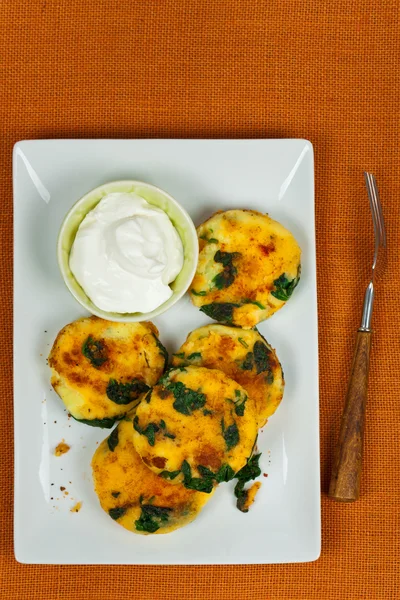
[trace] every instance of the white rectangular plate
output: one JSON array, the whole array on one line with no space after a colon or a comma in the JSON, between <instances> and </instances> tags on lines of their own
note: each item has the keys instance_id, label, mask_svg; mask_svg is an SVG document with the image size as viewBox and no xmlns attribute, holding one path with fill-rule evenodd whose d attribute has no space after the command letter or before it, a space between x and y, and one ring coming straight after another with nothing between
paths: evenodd
<instances>
[{"instance_id":1,"label":"white rectangular plate","mask_svg":"<svg viewBox=\"0 0 400 600\"><path fill-rule=\"evenodd\" d=\"M17 560L24 563L111 564L176 564L305 562L317 559L320 553L320 503L317 316L314 205L313 152L310 142L297 140L42 140L19 142L14 149L14 285L15 551ZM88 427L68 419L62 402L51 388L46 358L56 334L64 325L83 315L64 285L56 263L56 239L63 217L74 202L89 190L107 181L137 178L165 189L186 208L197 225L218 209L251 208L266 212L290 228L303 250L301 281L288 305L258 328L276 350L285 371L286 387L283 403L259 435L262 471L267 474L253 506L247 515L236 510L232 482L222 485L194 523L169 535L145 536L131 534L111 520L101 509L92 487L90 461L97 444L110 432ZM194 328L212 322L184 298L156 321L162 341L174 352ZM54 447L64 438L72 449L60 458L54 457ZM77 514L69 511L76 501L82 501L82 509ZM65 486L68 496L59 489Z\"/></svg>"}]
</instances>

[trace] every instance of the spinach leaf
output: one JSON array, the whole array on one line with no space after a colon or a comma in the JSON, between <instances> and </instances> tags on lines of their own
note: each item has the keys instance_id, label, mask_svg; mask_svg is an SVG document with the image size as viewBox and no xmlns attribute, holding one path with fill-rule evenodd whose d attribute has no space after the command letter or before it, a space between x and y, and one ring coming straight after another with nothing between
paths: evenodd
<instances>
[{"instance_id":1,"label":"spinach leaf","mask_svg":"<svg viewBox=\"0 0 400 600\"><path fill-rule=\"evenodd\" d=\"M207 292L205 291L201 291L197 292L196 290L192 289L191 288L191 293L196 296L203 296L207 295Z\"/></svg>"},{"instance_id":2,"label":"spinach leaf","mask_svg":"<svg viewBox=\"0 0 400 600\"><path fill-rule=\"evenodd\" d=\"M246 341L242 338L238 338L239 343L244 347L247 349L249 347Z\"/></svg>"},{"instance_id":3,"label":"spinach leaf","mask_svg":"<svg viewBox=\"0 0 400 600\"><path fill-rule=\"evenodd\" d=\"M108 447L111 452L115 452L114 451L117 446L119 442L119 434L118 427L116 427L107 439L107 441Z\"/></svg>"},{"instance_id":4,"label":"spinach leaf","mask_svg":"<svg viewBox=\"0 0 400 600\"><path fill-rule=\"evenodd\" d=\"M174 480L179 474L180 472L180 470L172 471L168 471L164 470L158 475L164 479Z\"/></svg>"},{"instance_id":5,"label":"spinach leaf","mask_svg":"<svg viewBox=\"0 0 400 600\"><path fill-rule=\"evenodd\" d=\"M225 427L224 419L222 419L221 424L222 433L226 444L227 450L230 450L238 444L240 440L239 432L237 426L235 422L227 427Z\"/></svg>"},{"instance_id":6,"label":"spinach leaf","mask_svg":"<svg viewBox=\"0 0 400 600\"><path fill-rule=\"evenodd\" d=\"M182 465L182 472L184 475L184 483L185 487L210 494L214 486L213 481L218 483L225 482L232 480L235 474L232 468L228 464L222 465L215 474L211 469L199 464L197 468L202 478L193 478L191 475L191 469L186 460Z\"/></svg>"},{"instance_id":7,"label":"spinach leaf","mask_svg":"<svg viewBox=\"0 0 400 600\"><path fill-rule=\"evenodd\" d=\"M155 342L160 354L163 356L164 360L164 372L167 368L169 358L168 353L166 349L155 334L154 333L152 334L155 340Z\"/></svg>"},{"instance_id":8,"label":"spinach leaf","mask_svg":"<svg viewBox=\"0 0 400 600\"><path fill-rule=\"evenodd\" d=\"M233 319L233 312L234 308L239 308L241 304L229 303L211 303L203 306L199 310L204 313L211 318L217 321L227 323L231 323Z\"/></svg>"},{"instance_id":9,"label":"spinach leaf","mask_svg":"<svg viewBox=\"0 0 400 600\"><path fill-rule=\"evenodd\" d=\"M272 371L270 371L265 378L265 381L270 385L272 385L274 381L274 375Z\"/></svg>"},{"instance_id":10,"label":"spinach leaf","mask_svg":"<svg viewBox=\"0 0 400 600\"><path fill-rule=\"evenodd\" d=\"M172 510L172 508L166 507L160 507L149 504L141 504L141 514L139 519L135 521L135 526L138 531L144 531L149 533L153 533L159 529L162 524L168 522L169 518L169 514Z\"/></svg>"},{"instance_id":11,"label":"spinach leaf","mask_svg":"<svg viewBox=\"0 0 400 600\"><path fill-rule=\"evenodd\" d=\"M185 415L191 415L194 410L201 408L206 404L206 395L198 391L195 391L188 388L181 382L172 382L165 385L166 389L173 393L175 400L173 404L174 409Z\"/></svg>"},{"instance_id":12,"label":"spinach leaf","mask_svg":"<svg viewBox=\"0 0 400 600\"><path fill-rule=\"evenodd\" d=\"M208 409L204 409L203 411L203 415L206 416L214 414L212 413L214 412Z\"/></svg>"},{"instance_id":13,"label":"spinach leaf","mask_svg":"<svg viewBox=\"0 0 400 600\"><path fill-rule=\"evenodd\" d=\"M123 419L125 416L125 414L113 418L95 419L77 419L71 414L72 417L77 421L81 423L95 427L110 429L115 425L116 421Z\"/></svg>"},{"instance_id":14,"label":"spinach leaf","mask_svg":"<svg viewBox=\"0 0 400 600\"><path fill-rule=\"evenodd\" d=\"M219 240L215 238L209 238L208 241L208 243L218 244L219 242Z\"/></svg>"},{"instance_id":15,"label":"spinach leaf","mask_svg":"<svg viewBox=\"0 0 400 600\"><path fill-rule=\"evenodd\" d=\"M253 353L249 352L248 352L244 360L241 365L241 369L244 370L252 370L253 368L253 364L254 358Z\"/></svg>"},{"instance_id":16,"label":"spinach leaf","mask_svg":"<svg viewBox=\"0 0 400 600\"><path fill-rule=\"evenodd\" d=\"M145 397L145 401L148 403L150 403L151 398L152 394L152 389L150 389L148 393L147 393Z\"/></svg>"},{"instance_id":17,"label":"spinach leaf","mask_svg":"<svg viewBox=\"0 0 400 600\"><path fill-rule=\"evenodd\" d=\"M263 343L257 340L253 347L253 352L257 373L258 375L262 372L270 370L270 361L269 363L271 353L268 347Z\"/></svg>"},{"instance_id":18,"label":"spinach leaf","mask_svg":"<svg viewBox=\"0 0 400 600\"><path fill-rule=\"evenodd\" d=\"M185 357L185 353L183 352L179 352L181 353L175 353L172 355L178 358L184 359Z\"/></svg>"},{"instance_id":19,"label":"spinach leaf","mask_svg":"<svg viewBox=\"0 0 400 600\"><path fill-rule=\"evenodd\" d=\"M241 256L241 254L237 252L231 253L218 250L215 254L214 257L214 261L218 263L220 263L225 267L230 265L234 259L236 259Z\"/></svg>"},{"instance_id":20,"label":"spinach leaf","mask_svg":"<svg viewBox=\"0 0 400 600\"><path fill-rule=\"evenodd\" d=\"M282 301L287 301L291 296L294 290L298 284L300 279L300 269L298 270L298 276L291 280L288 279L284 272L278 279L274 280L274 285L275 289L271 293L273 296Z\"/></svg>"},{"instance_id":21,"label":"spinach leaf","mask_svg":"<svg viewBox=\"0 0 400 600\"><path fill-rule=\"evenodd\" d=\"M202 356L200 352L193 352L186 358L189 360L195 360L199 358L200 360L202 357Z\"/></svg>"},{"instance_id":22,"label":"spinach leaf","mask_svg":"<svg viewBox=\"0 0 400 600\"><path fill-rule=\"evenodd\" d=\"M242 301L242 304L252 304L258 306L260 309L265 310L265 306L259 302L254 300L246 299Z\"/></svg>"},{"instance_id":23,"label":"spinach leaf","mask_svg":"<svg viewBox=\"0 0 400 600\"><path fill-rule=\"evenodd\" d=\"M212 280L216 288L220 290L229 287L233 283L237 273L237 269L233 264L233 260L239 257L240 253L234 252L236 253L223 252L219 250L214 254L214 261L222 264L224 268L222 272L217 274Z\"/></svg>"},{"instance_id":24,"label":"spinach leaf","mask_svg":"<svg viewBox=\"0 0 400 600\"><path fill-rule=\"evenodd\" d=\"M106 348L102 341L96 341L90 334L85 341L82 346L82 352L84 356L88 359L95 368L100 368L108 359Z\"/></svg>"},{"instance_id":25,"label":"spinach leaf","mask_svg":"<svg viewBox=\"0 0 400 600\"><path fill-rule=\"evenodd\" d=\"M219 483L223 482L227 482L234 478L235 474L234 470L227 464L223 465L222 465L215 475L215 480Z\"/></svg>"},{"instance_id":26,"label":"spinach leaf","mask_svg":"<svg viewBox=\"0 0 400 600\"><path fill-rule=\"evenodd\" d=\"M140 434L145 436L148 440L150 446L155 446L155 434L160 430L159 426L155 423L149 423L145 429L141 428L138 423L139 419L137 415L136 415L133 422L134 429Z\"/></svg>"},{"instance_id":27,"label":"spinach leaf","mask_svg":"<svg viewBox=\"0 0 400 600\"><path fill-rule=\"evenodd\" d=\"M200 465L199 464L197 468L203 479L205 478L209 478L213 479L215 476L215 474L208 468L204 466Z\"/></svg>"},{"instance_id":28,"label":"spinach leaf","mask_svg":"<svg viewBox=\"0 0 400 600\"><path fill-rule=\"evenodd\" d=\"M261 470L259 466L259 460L261 456L261 453L254 455L248 459L247 464L235 475L238 480L235 487L234 492L237 499L237 508L243 512L249 512L245 507L248 494L248 491L244 489L245 484L261 475Z\"/></svg>"},{"instance_id":29,"label":"spinach leaf","mask_svg":"<svg viewBox=\"0 0 400 600\"><path fill-rule=\"evenodd\" d=\"M191 472L191 468L188 462L186 460L182 462L181 471L184 476L184 481L183 483L186 488L206 493L211 493L213 486L213 481L210 477L204 478L196 478L192 477Z\"/></svg>"},{"instance_id":30,"label":"spinach leaf","mask_svg":"<svg viewBox=\"0 0 400 600\"><path fill-rule=\"evenodd\" d=\"M108 510L109 514L112 519L116 520L123 516L126 512L127 511L127 507L115 507L117 508L112 508Z\"/></svg>"},{"instance_id":31,"label":"spinach leaf","mask_svg":"<svg viewBox=\"0 0 400 600\"><path fill-rule=\"evenodd\" d=\"M123 383L114 379L110 379L106 389L107 397L115 403L119 405L125 405L130 403L139 398L140 395L151 388L142 381L134 378L132 381Z\"/></svg>"},{"instance_id":32,"label":"spinach leaf","mask_svg":"<svg viewBox=\"0 0 400 600\"><path fill-rule=\"evenodd\" d=\"M239 390L235 390L235 412L237 416L244 416L245 406L248 399L248 396Z\"/></svg>"},{"instance_id":33,"label":"spinach leaf","mask_svg":"<svg viewBox=\"0 0 400 600\"><path fill-rule=\"evenodd\" d=\"M117 491L113 491L112 493L111 491L111 495L115 498L118 498L121 492Z\"/></svg>"}]
</instances>

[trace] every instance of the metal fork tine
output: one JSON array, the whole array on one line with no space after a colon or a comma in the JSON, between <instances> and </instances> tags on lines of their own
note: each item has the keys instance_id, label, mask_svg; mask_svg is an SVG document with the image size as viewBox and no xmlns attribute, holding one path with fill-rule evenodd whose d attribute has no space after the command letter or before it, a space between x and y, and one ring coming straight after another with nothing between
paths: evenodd
<instances>
[{"instance_id":1,"label":"metal fork tine","mask_svg":"<svg viewBox=\"0 0 400 600\"><path fill-rule=\"evenodd\" d=\"M386 233L384 220L383 215L382 207L378 190L375 176L371 173L372 184L372 188L377 211L378 221L380 231L380 235L381 243L386 248Z\"/></svg>"},{"instance_id":2,"label":"metal fork tine","mask_svg":"<svg viewBox=\"0 0 400 600\"><path fill-rule=\"evenodd\" d=\"M367 190L370 207L373 223L375 240L378 240L380 243L381 235L381 231L378 223L379 219L377 212L372 183L371 178L371 174L367 172L364 172L364 176Z\"/></svg>"}]
</instances>

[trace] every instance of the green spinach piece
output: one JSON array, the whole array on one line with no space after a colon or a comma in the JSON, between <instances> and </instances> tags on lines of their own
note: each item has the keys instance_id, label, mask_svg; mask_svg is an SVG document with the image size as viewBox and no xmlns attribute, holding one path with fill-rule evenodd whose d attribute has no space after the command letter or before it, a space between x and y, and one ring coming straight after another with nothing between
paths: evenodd
<instances>
[{"instance_id":1,"label":"green spinach piece","mask_svg":"<svg viewBox=\"0 0 400 600\"><path fill-rule=\"evenodd\" d=\"M188 360L192 360L201 359L202 357L201 353L199 352L192 352L187 358Z\"/></svg>"},{"instance_id":2,"label":"green spinach piece","mask_svg":"<svg viewBox=\"0 0 400 600\"><path fill-rule=\"evenodd\" d=\"M119 405L125 405L130 403L139 398L141 394L148 391L150 387L140 380L134 379L129 382L119 382L114 379L110 379L106 389L107 396L110 400Z\"/></svg>"},{"instance_id":3,"label":"green spinach piece","mask_svg":"<svg viewBox=\"0 0 400 600\"><path fill-rule=\"evenodd\" d=\"M201 291L197 292L196 290L192 289L191 288L191 293L196 296L206 296L207 294L207 292L205 291Z\"/></svg>"},{"instance_id":4,"label":"green spinach piece","mask_svg":"<svg viewBox=\"0 0 400 600\"><path fill-rule=\"evenodd\" d=\"M239 390L235 390L235 412L237 416L244 416L245 406L248 399L248 396Z\"/></svg>"},{"instance_id":5,"label":"green spinach piece","mask_svg":"<svg viewBox=\"0 0 400 600\"><path fill-rule=\"evenodd\" d=\"M235 253L223 252L219 250L214 254L214 261L223 265L223 271L219 273L214 277L212 281L215 285L216 288L220 290L229 287L233 283L237 273L237 269L233 264L233 260L237 259L240 255L240 253L234 252Z\"/></svg>"},{"instance_id":6,"label":"green spinach piece","mask_svg":"<svg viewBox=\"0 0 400 600\"><path fill-rule=\"evenodd\" d=\"M171 471L172 472L164 470L158 475L164 479L173 480L179 475L180 471L181 470Z\"/></svg>"},{"instance_id":7,"label":"green spinach piece","mask_svg":"<svg viewBox=\"0 0 400 600\"><path fill-rule=\"evenodd\" d=\"M95 419L77 419L71 414L72 417L77 421L81 423L95 427L110 429L115 425L116 421L121 420L127 415L123 414L113 418Z\"/></svg>"},{"instance_id":8,"label":"green spinach piece","mask_svg":"<svg viewBox=\"0 0 400 600\"><path fill-rule=\"evenodd\" d=\"M284 272L278 279L274 280L274 290L270 292L274 297L282 301L287 301L291 296L294 290L298 284L300 279L300 269L298 272L298 276L291 280L288 279Z\"/></svg>"},{"instance_id":9,"label":"green spinach piece","mask_svg":"<svg viewBox=\"0 0 400 600\"><path fill-rule=\"evenodd\" d=\"M175 400L173 404L174 409L185 415L191 415L194 410L201 408L206 404L206 395L198 391L195 391L188 388L181 382L172 382L165 385L166 389L173 393Z\"/></svg>"},{"instance_id":10,"label":"green spinach piece","mask_svg":"<svg viewBox=\"0 0 400 600\"><path fill-rule=\"evenodd\" d=\"M155 434L160 430L159 426L155 423L149 423L144 430L139 425L139 419L137 415L136 415L133 422L134 429L140 434L145 436L148 440L150 446L155 446Z\"/></svg>"},{"instance_id":11,"label":"green spinach piece","mask_svg":"<svg viewBox=\"0 0 400 600\"><path fill-rule=\"evenodd\" d=\"M274 381L274 375L272 371L269 371L265 378L265 381L270 385L272 385Z\"/></svg>"},{"instance_id":12,"label":"green spinach piece","mask_svg":"<svg viewBox=\"0 0 400 600\"><path fill-rule=\"evenodd\" d=\"M163 430L162 432L163 436L171 439L175 439L177 437L173 434L168 432L167 430L165 421L162 418L159 423L160 428Z\"/></svg>"},{"instance_id":13,"label":"green spinach piece","mask_svg":"<svg viewBox=\"0 0 400 600\"><path fill-rule=\"evenodd\" d=\"M111 452L115 452L114 451L117 446L119 442L119 434L118 427L116 427L107 439L107 441L108 447Z\"/></svg>"},{"instance_id":14,"label":"green spinach piece","mask_svg":"<svg viewBox=\"0 0 400 600\"><path fill-rule=\"evenodd\" d=\"M225 427L224 419L222 419L221 424L222 433L226 444L227 450L230 450L238 444L240 440L239 432L237 426L235 422L227 427Z\"/></svg>"},{"instance_id":15,"label":"green spinach piece","mask_svg":"<svg viewBox=\"0 0 400 600\"><path fill-rule=\"evenodd\" d=\"M204 313L211 318L217 321L227 323L231 323L233 319L233 312L234 308L239 308L241 304L231 303L211 303L203 306L199 310Z\"/></svg>"},{"instance_id":16,"label":"green spinach piece","mask_svg":"<svg viewBox=\"0 0 400 600\"><path fill-rule=\"evenodd\" d=\"M215 238L209 238L208 241L208 243L218 244L219 242L219 240Z\"/></svg>"},{"instance_id":17,"label":"green spinach piece","mask_svg":"<svg viewBox=\"0 0 400 600\"><path fill-rule=\"evenodd\" d=\"M244 360L241 365L241 369L244 370L251 370L253 369L254 359L253 353L249 352L248 352Z\"/></svg>"},{"instance_id":18,"label":"green spinach piece","mask_svg":"<svg viewBox=\"0 0 400 600\"><path fill-rule=\"evenodd\" d=\"M185 353L183 352L179 352L181 353L175 353L172 355L178 358L184 359L185 357Z\"/></svg>"},{"instance_id":19,"label":"green spinach piece","mask_svg":"<svg viewBox=\"0 0 400 600\"><path fill-rule=\"evenodd\" d=\"M109 514L112 519L117 520L123 516L126 512L128 507L115 507L117 508L112 508L108 510Z\"/></svg>"},{"instance_id":20,"label":"green spinach piece","mask_svg":"<svg viewBox=\"0 0 400 600\"><path fill-rule=\"evenodd\" d=\"M113 491L115 492L111 492L111 494L114 498L118 498L121 492L117 491Z\"/></svg>"},{"instance_id":21,"label":"green spinach piece","mask_svg":"<svg viewBox=\"0 0 400 600\"><path fill-rule=\"evenodd\" d=\"M201 465L198 465L197 468L203 479L205 479L209 478L214 479L215 475L213 471L206 467Z\"/></svg>"},{"instance_id":22,"label":"green spinach piece","mask_svg":"<svg viewBox=\"0 0 400 600\"><path fill-rule=\"evenodd\" d=\"M219 483L223 482L227 482L233 479L235 475L235 473L231 466L227 464L223 465L222 465L215 475L215 480Z\"/></svg>"},{"instance_id":23,"label":"green spinach piece","mask_svg":"<svg viewBox=\"0 0 400 600\"><path fill-rule=\"evenodd\" d=\"M270 356L271 352L267 346L263 343L259 341L256 341L253 347L253 352L255 364L256 366L257 374L270 370Z\"/></svg>"},{"instance_id":24,"label":"green spinach piece","mask_svg":"<svg viewBox=\"0 0 400 600\"><path fill-rule=\"evenodd\" d=\"M100 368L108 359L106 347L102 341L96 340L90 334L85 341L82 346L82 352L84 356L88 359L95 368Z\"/></svg>"},{"instance_id":25,"label":"green spinach piece","mask_svg":"<svg viewBox=\"0 0 400 600\"><path fill-rule=\"evenodd\" d=\"M242 304L251 304L255 305L260 308L260 309L265 310L265 306L259 302L254 300L248 299L246 299L242 301Z\"/></svg>"},{"instance_id":26,"label":"green spinach piece","mask_svg":"<svg viewBox=\"0 0 400 600\"><path fill-rule=\"evenodd\" d=\"M249 347L246 341L242 338L238 338L239 343L244 347L247 349Z\"/></svg>"},{"instance_id":27,"label":"green spinach piece","mask_svg":"<svg viewBox=\"0 0 400 600\"><path fill-rule=\"evenodd\" d=\"M202 478L196 478L192 477L191 472L191 468L188 462L186 460L182 462L181 471L184 477L184 481L183 483L186 488L206 493L211 493L213 486L213 482L212 478L208 477L204 479Z\"/></svg>"},{"instance_id":28,"label":"green spinach piece","mask_svg":"<svg viewBox=\"0 0 400 600\"><path fill-rule=\"evenodd\" d=\"M203 411L203 415L206 416L214 414L212 413L214 412L208 409L204 409Z\"/></svg>"},{"instance_id":29,"label":"green spinach piece","mask_svg":"<svg viewBox=\"0 0 400 600\"><path fill-rule=\"evenodd\" d=\"M246 465L236 474L237 482L234 489L234 493L237 499L237 508L243 512L248 512L248 509L245 508L245 504L248 496L248 490L244 489L245 484L261 475L261 470L259 466L259 460L261 456L261 452L249 458Z\"/></svg>"},{"instance_id":30,"label":"green spinach piece","mask_svg":"<svg viewBox=\"0 0 400 600\"><path fill-rule=\"evenodd\" d=\"M135 526L138 531L144 531L149 533L153 533L159 529L161 525L168 522L169 518L169 513L173 510L168 507L160 507L149 504L141 504L141 514L139 519L135 521Z\"/></svg>"},{"instance_id":31,"label":"green spinach piece","mask_svg":"<svg viewBox=\"0 0 400 600\"><path fill-rule=\"evenodd\" d=\"M168 352L164 346L155 334L154 333L152 334L155 340L155 342L160 354L163 356L164 360L164 373L166 369L167 369L169 357Z\"/></svg>"},{"instance_id":32,"label":"green spinach piece","mask_svg":"<svg viewBox=\"0 0 400 600\"><path fill-rule=\"evenodd\" d=\"M199 464L197 468L202 478L192 478L190 465L185 460L182 466L182 472L184 475L184 484L186 487L207 493L211 492L214 486L213 481L220 483L229 481L234 478L235 473L229 464L222 465L216 473L215 473L209 468Z\"/></svg>"}]
</instances>

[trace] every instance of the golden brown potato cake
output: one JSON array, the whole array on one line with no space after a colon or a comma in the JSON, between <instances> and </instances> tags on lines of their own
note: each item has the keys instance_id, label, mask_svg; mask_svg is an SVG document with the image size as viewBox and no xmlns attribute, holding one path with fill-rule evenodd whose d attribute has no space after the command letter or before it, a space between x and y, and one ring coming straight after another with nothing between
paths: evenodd
<instances>
[{"instance_id":1,"label":"golden brown potato cake","mask_svg":"<svg viewBox=\"0 0 400 600\"><path fill-rule=\"evenodd\" d=\"M187 488L210 492L217 483L231 479L245 464L253 449L257 434L257 416L255 403L240 385L228 377L221 371L189 366L169 370L139 405L133 422L134 426L133 441L136 449L146 464L155 472L175 483L183 483Z\"/></svg>"},{"instance_id":2,"label":"golden brown potato cake","mask_svg":"<svg viewBox=\"0 0 400 600\"><path fill-rule=\"evenodd\" d=\"M293 235L279 223L268 216L253 210L232 210L217 213L197 228L200 250L197 270L191 286L190 294L193 304L206 314L217 321L242 327L247 329L268 318L283 306L290 297L299 280L301 251Z\"/></svg>"},{"instance_id":3,"label":"golden brown potato cake","mask_svg":"<svg viewBox=\"0 0 400 600\"><path fill-rule=\"evenodd\" d=\"M168 358L167 352L158 339L158 329L151 323L120 323L108 321L93 316L80 319L66 326L59 332L49 356L49 365L52 370L51 383L72 416L76 419L90 425L109 428L139 402L140 395L149 390L157 381L164 371Z\"/></svg>"},{"instance_id":4,"label":"golden brown potato cake","mask_svg":"<svg viewBox=\"0 0 400 600\"><path fill-rule=\"evenodd\" d=\"M102 508L115 521L130 531L141 534L166 533L173 531L193 521L210 498L210 495L173 485L147 468L134 448L132 440L132 422L122 421L113 431L109 437L100 444L92 459L94 486Z\"/></svg>"},{"instance_id":5,"label":"golden brown potato cake","mask_svg":"<svg viewBox=\"0 0 400 600\"><path fill-rule=\"evenodd\" d=\"M282 399L284 390L284 377L280 363L274 350L257 330L248 330L216 324L212 324L197 329L190 333L185 342L173 357L172 364L176 366L194 365L206 367L212 369L219 369L242 386L255 402L259 421L259 427L263 426L279 405Z\"/></svg>"}]
</instances>

